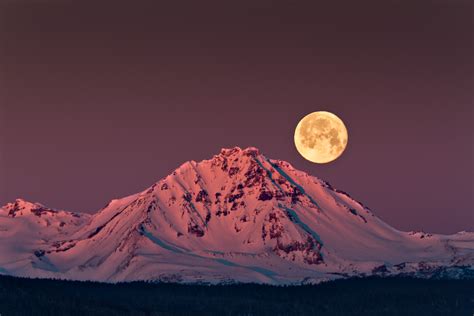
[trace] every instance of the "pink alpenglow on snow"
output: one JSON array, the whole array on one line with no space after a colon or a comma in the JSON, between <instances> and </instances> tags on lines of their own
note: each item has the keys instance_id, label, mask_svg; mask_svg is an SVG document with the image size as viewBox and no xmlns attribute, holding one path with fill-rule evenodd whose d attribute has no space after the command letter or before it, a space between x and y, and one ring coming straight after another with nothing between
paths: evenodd
<instances>
[{"instance_id":1,"label":"pink alpenglow on snow","mask_svg":"<svg viewBox=\"0 0 474 316\"><path fill-rule=\"evenodd\" d=\"M186 162L171 174L140 193L111 201L94 215L52 210L42 205L19 199L0 208L0 273L17 276L106 281L159 280L163 281L220 283L237 282L254 282L276 284L290 284L313 283L349 276L406 274L422 277L461 277L474 271L474 232L462 232L448 236L396 230L376 217L369 209L342 191L315 177L294 169L288 162L266 158L255 148L236 148L224 149L209 160Z\"/></svg>"}]
</instances>

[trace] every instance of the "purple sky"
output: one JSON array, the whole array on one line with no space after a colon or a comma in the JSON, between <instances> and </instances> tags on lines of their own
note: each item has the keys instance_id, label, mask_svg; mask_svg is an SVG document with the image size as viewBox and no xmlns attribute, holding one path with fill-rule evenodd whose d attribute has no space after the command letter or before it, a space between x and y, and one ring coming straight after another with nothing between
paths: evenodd
<instances>
[{"instance_id":1,"label":"purple sky","mask_svg":"<svg viewBox=\"0 0 474 316\"><path fill-rule=\"evenodd\" d=\"M55 208L93 212L112 199L140 191L168 174L184 161L210 158L223 147L256 146L269 157L288 161L298 168L324 179L362 201L384 220L399 229L450 233L461 230L474 230L473 147L473 88L472 2L456 0L384 1L334 1L332 5L301 1L252 1L232 7L228 2L173 1L174 5L162 6L153 1L128 1L129 5L119 5L112 1L43 1L9 0L0 5L0 205L20 196ZM343 156L332 164L312 165L299 156L293 145L294 127L302 116L316 110L332 111L343 119L349 130L349 144Z\"/></svg>"}]
</instances>

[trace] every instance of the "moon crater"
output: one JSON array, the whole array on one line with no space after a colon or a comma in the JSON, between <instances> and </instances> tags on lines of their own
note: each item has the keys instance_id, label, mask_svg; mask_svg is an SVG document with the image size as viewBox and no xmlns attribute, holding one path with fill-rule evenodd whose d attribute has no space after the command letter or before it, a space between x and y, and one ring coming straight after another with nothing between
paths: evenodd
<instances>
[{"instance_id":1,"label":"moon crater","mask_svg":"<svg viewBox=\"0 0 474 316\"><path fill-rule=\"evenodd\" d=\"M338 158L346 148L348 140L348 135L346 127L340 118L330 112L318 111L306 115L298 124L296 128L294 137L295 145L299 153L307 160L317 163L325 163L330 162Z\"/></svg>"}]
</instances>

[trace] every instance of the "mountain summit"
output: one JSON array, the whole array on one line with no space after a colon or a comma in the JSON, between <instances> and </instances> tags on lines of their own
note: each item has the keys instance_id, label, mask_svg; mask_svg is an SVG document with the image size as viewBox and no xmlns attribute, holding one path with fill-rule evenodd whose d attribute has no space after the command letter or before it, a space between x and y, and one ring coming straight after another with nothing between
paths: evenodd
<instances>
[{"instance_id":1,"label":"mountain summit","mask_svg":"<svg viewBox=\"0 0 474 316\"><path fill-rule=\"evenodd\" d=\"M209 160L186 162L171 174L140 193L112 201L92 216L50 209L40 204L18 200L0 208L0 273L21 276L106 281L156 280L182 282L255 282L277 284L291 284L312 283L348 276L408 274L423 277L468 277L474 275L474 232L462 232L450 236L398 231L383 222L361 203L353 199L346 193L317 178L295 169L287 162L267 158L255 148L236 148L224 149Z\"/></svg>"}]
</instances>

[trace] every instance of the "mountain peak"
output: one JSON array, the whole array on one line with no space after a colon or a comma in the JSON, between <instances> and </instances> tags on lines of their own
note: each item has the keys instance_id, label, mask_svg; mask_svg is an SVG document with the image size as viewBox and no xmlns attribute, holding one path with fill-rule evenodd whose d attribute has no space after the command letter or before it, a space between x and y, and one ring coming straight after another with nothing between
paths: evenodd
<instances>
[{"instance_id":1,"label":"mountain peak","mask_svg":"<svg viewBox=\"0 0 474 316\"><path fill-rule=\"evenodd\" d=\"M24 199L22 198L17 198L14 203L24 206L44 206L41 204L36 202L32 202Z\"/></svg>"},{"instance_id":2,"label":"mountain peak","mask_svg":"<svg viewBox=\"0 0 474 316\"><path fill-rule=\"evenodd\" d=\"M31 202L21 198L18 198L13 202L8 203L1 208L5 210L9 213L9 214L14 216L17 212L22 211L24 210L29 211L36 209L45 208L42 204L34 202Z\"/></svg>"},{"instance_id":3,"label":"mountain peak","mask_svg":"<svg viewBox=\"0 0 474 316\"><path fill-rule=\"evenodd\" d=\"M256 156L260 155L260 152L258 148L254 147L248 147L244 149L241 148L237 146L230 148L222 148L219 154L219 155L227 157L235 155L236 156L240 155L251 156L255 157Z\"/></svg>"},{"instance_id":4,"label":"mountain peak","mask_svg":"<svg viewBox=\"0 0 474 316\"><path fill-rule=\"evenodd\" d=\"M474 236L468 233L445 236L433 234L401 232L384 223L359 202L315 177L293 168L288 162L266 158L256 147L221 149L220 153L207 160L186 162L169 175L142 192L112 201L94 215L89 216L54 210L20 199L8 204L0 216L0 267L11 274L109 281L144 280L227 282L232 280L281 284L319 281L348 276L378 274L382 275L416 273L433 274L445 267L461 270L474 265ZM28 258L32 263L26 265L12 258Z\"/></svg>"},{"instance_id":5,"label":"mountain peak","mask_svg":"<svg viewBox=\"0 0 474 316\"><path fill-rule=\"evenodd\" d=\"M14 218L17 217L27 217L32 216L42 218L40 217L49 218L54 217L61 218L65 217L74 218L82 218L86 219L91 215L90 214L69 212L55 209L47 207L40 203L28 201L22 198L18 198L13 202L8 203L2 207L0 209L4 211L8 217Z\"/></svg>"}]
</instances>

